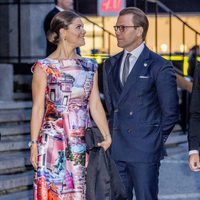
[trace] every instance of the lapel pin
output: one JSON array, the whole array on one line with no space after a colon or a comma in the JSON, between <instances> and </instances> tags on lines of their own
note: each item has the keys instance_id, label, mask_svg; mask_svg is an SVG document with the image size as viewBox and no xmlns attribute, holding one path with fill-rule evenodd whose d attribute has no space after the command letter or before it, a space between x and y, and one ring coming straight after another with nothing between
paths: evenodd
<instances>
[{"instance_id":1,"label":"lapel pin","mask_svg":"<svg viewBox=\"0 0 200 200\"><path fill-rule=\"evenodd\" d=\"M144 63L144 67L147 67L147 63Z\"/></svg>"}]
</instances>

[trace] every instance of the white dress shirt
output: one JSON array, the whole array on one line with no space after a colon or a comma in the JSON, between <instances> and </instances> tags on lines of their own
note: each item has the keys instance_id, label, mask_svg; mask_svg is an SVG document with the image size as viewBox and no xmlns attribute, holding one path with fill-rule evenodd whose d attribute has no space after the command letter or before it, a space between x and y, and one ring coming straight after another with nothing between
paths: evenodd
<instances>
[{"instance_id":1,"label":"white dress shirt","mask_svg":"<svg viewBox=\"0 0 200 200\"><path fill-rule=\"evenodd\" d=\"M130 64L129 73L129 75L134 66L137 60L144 48L144 43L140 44L137 48L136 47L133 51L129 52L126 50L124 50L124 54L122 60L120 70L120 79L122 82L122 74L125 60L127 53L131 53L131 55L129 59Z\"/></svg>"},{"instance_id":2,"label":"white dress shirt","mask_svg":"<svg viewBox=\"0 0 200 200\"><path fill-rule=\"evenodd\" d=\"M199 154L199 151L197 150L190 150L189 152L189 156L193 154Z\"/></svg>"},{"instance_id":3,"label":"white dress shirt","mask_svg":"<svg viewBox=\"0 0 200 200\"><path fill-rule=\"evenodd\" d=\"M54 6L60 11L66 11L64 9L58 6Z\"/></svg>"}]
</instances>

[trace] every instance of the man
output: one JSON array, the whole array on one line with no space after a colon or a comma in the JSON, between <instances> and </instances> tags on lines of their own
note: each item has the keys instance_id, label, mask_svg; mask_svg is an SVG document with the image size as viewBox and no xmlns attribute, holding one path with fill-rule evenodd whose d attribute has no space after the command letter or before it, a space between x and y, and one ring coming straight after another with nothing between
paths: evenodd
<instances>
[{"instance_id":1,"label":"man","mask_svg":"<svg viewBox=\"0 0 200 200\"><path fill-rule=\"evenodd\" d=\"M73 0L54 0L56 6L49 12L45 18L44 23L44 31L46 35L50 28L50 25L51 21L53 18L58 12L71 9L72 11L73 7ZM47 40L47 47L46 52L47 56L51 54L56 49L56 45L55 45L51 43Z\"/></svg>"},{"instance_id":2,"label":"man","mask_svg":"<svg viewBox=\"0 0 200 200\"><path fill-rule=\"evenodd\" d=\"M148 28L148 20L143 11L134 7L130 7L122 10L119 14L116 25L114 27L119 47L123 48L122 52L106 60L104 68L104 88L105 100L109 118L109 124L112 135L111 153L115 161L122 179L126 188L130 200L132 200L133 195L132 193L134 185L137 200L156 200L158 192L158 180L160 160L163 156L163 146L166 140L178 119L178 101L176 79L171 62L164 59L155 53L149 50L144 43Z\"/></svg>"},{"instance_id":3,"label":"man","mask_svg":"<svg viewBox=\"0 0 200 200\"><path fill-rule=\"evenodd\" d=\"M190 49L188 57L188 65L189 63L188 71L188 75L192 77L193 79L194 75L194 72L197 65L198 64L197 57L200 53L200 47L199 45L195 45Z\"/></svg>"},{"instance_id":4,"label":"man","mask_svg":"<svg viewBox=\"0 0 200 200\"><path fill-rule=\"evenodd\" d=\"M200 171L200 161L199 157L200 137L200 63L196 68L195 70L194 77L192 94L191 98L190 113L189 133L188 135L189 153L189 165L192 171Z\"/></svg>"}]
</instances>

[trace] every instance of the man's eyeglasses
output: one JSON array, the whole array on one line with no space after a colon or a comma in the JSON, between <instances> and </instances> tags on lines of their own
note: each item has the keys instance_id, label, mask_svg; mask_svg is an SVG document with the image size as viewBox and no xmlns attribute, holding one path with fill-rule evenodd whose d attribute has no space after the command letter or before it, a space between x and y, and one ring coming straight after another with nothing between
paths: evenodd
<instances>
[{"instance_id":1,"label":"man's eyeglasses","mask_svg":"<svg viewBox=\"0 0 200 200\"><path fill-rule=\"evenodd\" d=\"M120 32L124 32L125 30L125 29L133 27L131 28L136 28L141 26L125 26L121 25L119 26L114 26L114 28L115 32L119 30Z\"/></svg>"}]
</instances>

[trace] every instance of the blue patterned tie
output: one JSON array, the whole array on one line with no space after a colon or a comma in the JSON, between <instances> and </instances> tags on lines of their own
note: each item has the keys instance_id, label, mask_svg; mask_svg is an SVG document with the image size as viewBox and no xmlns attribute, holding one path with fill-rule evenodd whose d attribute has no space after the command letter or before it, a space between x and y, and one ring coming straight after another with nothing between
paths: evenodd
<instances>
[{"instance_id":1,"label":"blue patterned tie","mask_svg":"<svg viewBox=\"0 0 200 200\"><path fill-rule=\"evenodd\" d=\"M130 64L129 59L131 55L131 53L127 53L124 63L122 74L122 85L124 85L126 81L129 74L129 72Z\"/></svg>"}]
</instances>

